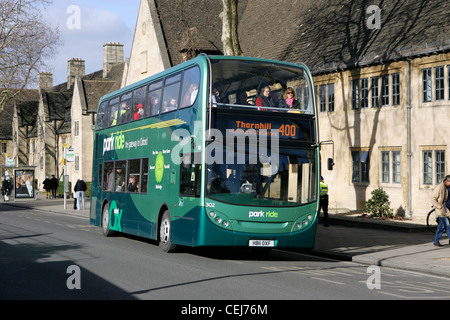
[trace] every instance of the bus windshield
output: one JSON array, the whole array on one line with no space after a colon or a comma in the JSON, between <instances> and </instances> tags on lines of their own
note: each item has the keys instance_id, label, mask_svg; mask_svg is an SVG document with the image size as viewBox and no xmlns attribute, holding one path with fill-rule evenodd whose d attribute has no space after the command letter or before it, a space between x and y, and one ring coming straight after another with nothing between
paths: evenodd
<instances>
[{"instance_id":1,"label":"bus windshield","mask_svg":"<svg viewBox=\"0 0 450 320\"><path fill-rule=\"evenodd\" d=\"M310 84L306 77L304 69L292 67L286 65L267 62L219 59L217 60L212 60L212 79L213 83L212 94L212 101L214 106L256 107L261 110L270 110L283 109L287 111L294 109L303 113L310 114L314 114Z\"/></svg>"},{"instance_id":2,"label":"bus windshield","mask_svg":"<svg viewBox=\"0 0 450 320\"><path fill-rule=\"evenodd\" d=\"M206 190L207 196L216 200L232 204L260 206L296 206L317 200L316 183L316 172L315 151L311 149L288 149L281 148L279 154L268 152L266 156L257 155L248 144L245 153L245 161L241 158L242 154L232 152L228 154L234 154L234 159L227 157L227 163L220 164L216 163L207 166L207 183Z\"/></svg>"}]
</instances>

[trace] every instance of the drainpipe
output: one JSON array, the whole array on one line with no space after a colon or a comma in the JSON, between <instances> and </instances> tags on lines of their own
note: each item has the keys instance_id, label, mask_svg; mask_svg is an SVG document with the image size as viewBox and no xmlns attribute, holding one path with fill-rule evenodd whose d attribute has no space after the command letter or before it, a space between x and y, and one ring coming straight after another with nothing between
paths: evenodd
<instances>
[{"instance_id":1,"label":"drainpipe","mask_svg":"<svg viewBox=\"0 0 450 320\"><path fill-rule=\"evenodd\" d=\"M412 175L412 158L411 135L411 114L412 110L411 99L411 63L410 59L407 59L407 68L406 72L407 82L407 181L408 197L407 214L407 218L412 218Z\"/></svg>"}]
</instances>

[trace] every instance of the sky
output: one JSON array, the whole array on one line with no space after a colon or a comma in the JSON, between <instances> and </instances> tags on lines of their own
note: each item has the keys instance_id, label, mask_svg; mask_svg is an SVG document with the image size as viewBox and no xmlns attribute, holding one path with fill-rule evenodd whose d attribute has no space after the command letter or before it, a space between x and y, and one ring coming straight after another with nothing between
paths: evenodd
<instances>
[{"instance_id":1,"label":"sky","mask_svg":"<svg viewBox=\"0 0 450 320\"><path fill-rule=\"evenodd\" d=\"M59 27L60 32L63 43L58 49L57 57L47 62L49 69L41 72L53 72L53 84L57 85L67 81L67 61L73 58L80 58L86 61L86 74L103 69L103 45L109 42L118 42L124 45L124 58L129 58L131 49L140 2L140 0L53 0L53 2L43 10L43 16L49 25Z\"/></svg>"}]
</instances>

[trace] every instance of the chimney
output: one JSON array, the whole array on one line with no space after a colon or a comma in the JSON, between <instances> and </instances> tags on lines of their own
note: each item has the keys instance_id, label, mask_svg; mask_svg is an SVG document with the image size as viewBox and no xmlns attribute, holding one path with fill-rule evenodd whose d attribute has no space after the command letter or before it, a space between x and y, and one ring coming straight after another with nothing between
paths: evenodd
<instances>
[{"instance_id":1,"label":"chimney","mask_svg":"<svg viewBox=\"0 0 450 320\"><path fill-rule=\"evenodd\" d=\"M117 42L109 42L103 46L104 50L103 49L104 54L103 73L103 77L106 78L114 65L119 63L123 63L124 59L124 51L123 49L124 45Z\"/></svg>"},{"instance_id":2,"label":"chimney","mask_svg":"<svg viewBox=\"0 0 450 320\"><path fill-rule=\"evenodd\" d=\"M44 72L40 72L38 76L38 89L51 89L53 86L53 75L52 73Z\"/></svg>"},{"instance_id":3,"label":"chimney","mask_svg":"<svg viewBox=\"0 0 450 320\"><path fill-rule=\"evenodd\" d=\"M68 61L68 72L67 87L68 91L74 84L76 77L83 77L85 74L85 61L80 58L72 58L72 59Z\"/></svg>"}]
</instances>

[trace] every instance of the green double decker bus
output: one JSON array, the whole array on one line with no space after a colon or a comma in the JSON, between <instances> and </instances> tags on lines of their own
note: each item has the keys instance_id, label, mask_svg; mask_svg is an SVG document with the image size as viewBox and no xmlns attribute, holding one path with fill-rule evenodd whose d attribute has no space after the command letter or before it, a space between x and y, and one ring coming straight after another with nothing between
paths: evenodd
<instances>
[{"instance_id":1,"label":"green double decker bus","mask_svg":"<svg viewBox=\"0 0 450 320\"><path fill-rule=\"evenodd\" d=\"M287 247L314 248L317 221L319 177L319 154L318 127L312 77L305 65L248 57L210 56L202 54L196 58L105 96L99 101L94 142L90 223L101 227L105 236L118 232L157 240L164 251L171 252L178 246L226 246L268 248Z\"/></svg>"}]
</instances>

